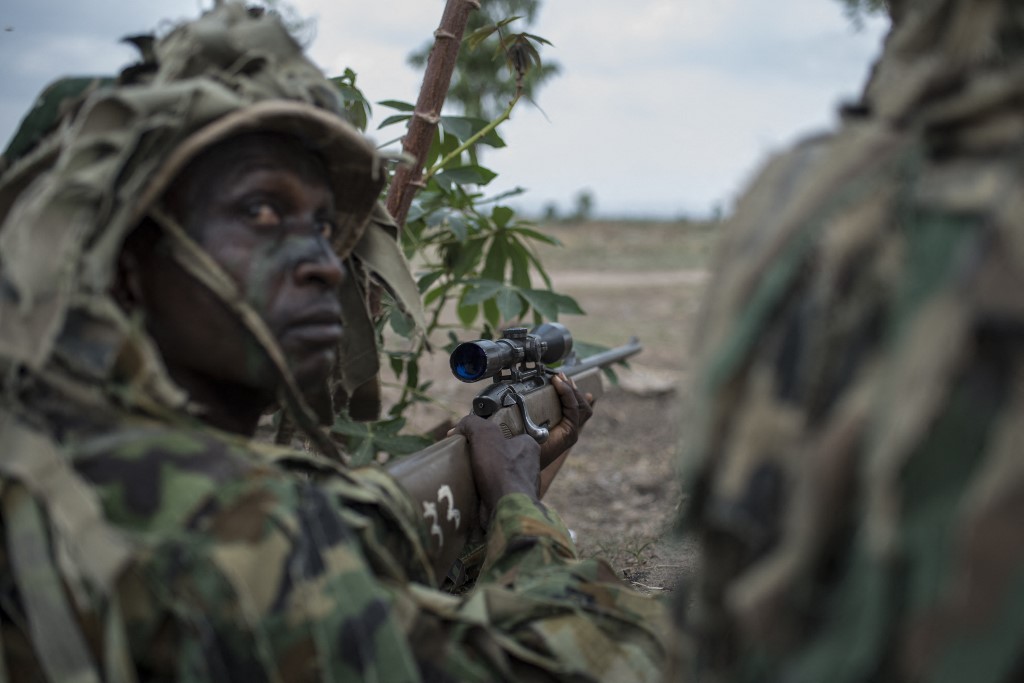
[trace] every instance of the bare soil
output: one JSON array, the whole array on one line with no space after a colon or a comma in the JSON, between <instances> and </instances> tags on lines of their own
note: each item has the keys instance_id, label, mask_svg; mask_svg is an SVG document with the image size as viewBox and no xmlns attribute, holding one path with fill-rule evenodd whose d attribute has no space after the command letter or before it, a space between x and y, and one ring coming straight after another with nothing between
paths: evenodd
<instances>
[{"instance_id":1,"label":"bare soil","mask_svg":"<svg viewBox=\"0 0 1024 683\"><path fill-rule=\"evenodd\" d=\"M608 386L567 465L563 468L544 499L558 511L575 535L582 556L601 556L641 590L661 594L670 592L692 567L694 552L674 537L671 528L681 500L681 486L676 471L677 455L687 440L681 429L682 417L690 398L686 388L693 369L690 349L714 233L714 225L683 223L599 223L545 225L540 229L562 241L564 248L546 248L540 255L552 277L555 290L576 298L587 315L561 318L578 340L610 346L621 345L635 334L646 347L632 362L630 369L619 371L620 385ZM447 376L446 359L439 358L429 373L436 378L437 396L450 407L449 415L465 413L476 387L459 383ZM443 408L424 408L413 419L424 426L445 417Z\"/></svg>"}]
</instances>

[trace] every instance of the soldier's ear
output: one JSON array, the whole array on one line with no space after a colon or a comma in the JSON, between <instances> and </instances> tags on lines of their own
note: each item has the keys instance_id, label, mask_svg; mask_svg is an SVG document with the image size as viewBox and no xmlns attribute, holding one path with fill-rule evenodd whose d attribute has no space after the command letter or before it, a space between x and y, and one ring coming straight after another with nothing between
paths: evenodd
<instances>
[{"instance_id":1,"label":"soldier's ear","mask_svg":"<svg viewBox=\"0 0 1024 683\"><path fill-rule=\"evenodd\" d=\"M159 229L147 220L129 234L119 255L111 288L111 294L117 304L126 312L138 310L145 305L144 275L147 268L151 266L156 243L160 239Z\"/></svg>"},{"instance_id":2,"label":"soldier's ear","mask_svg":"<svg viewBox=\"0 0 1024 683\"><path fill-rule=\"evenodd\" d=\"M141 277L141 266L137 255L127 250L123 250L118 259L115 277L112 287L111 294L116 303L127 313L137 310L140 306L143 300Z\"/></svg>"}]
</instances>

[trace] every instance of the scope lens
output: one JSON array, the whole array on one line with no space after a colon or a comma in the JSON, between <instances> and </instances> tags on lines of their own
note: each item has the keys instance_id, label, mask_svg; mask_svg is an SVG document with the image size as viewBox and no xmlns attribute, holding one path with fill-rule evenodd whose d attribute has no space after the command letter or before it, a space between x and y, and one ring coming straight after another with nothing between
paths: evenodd
<instances>
[{"instance_id":1,"label":"scope lens","mask_svg":"<svg viewBox=\"0 0 1024 683\"><path fill-rule=\"evenodd\" d=\"M487 354L477 343L463 343L456 347L450 358L451 369L457 378L463 381L471 382L484 378L487 368Z\"/></svg>"}]
</instances>

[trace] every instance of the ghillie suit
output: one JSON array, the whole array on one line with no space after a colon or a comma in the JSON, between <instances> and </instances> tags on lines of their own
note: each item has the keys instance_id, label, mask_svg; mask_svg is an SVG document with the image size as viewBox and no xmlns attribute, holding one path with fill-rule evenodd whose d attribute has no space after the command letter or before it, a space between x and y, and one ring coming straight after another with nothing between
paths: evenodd
<instances>
[{"instance_id":1,"label":"ghillie suit","mask_svg":"<svg viewBox=\"0 0 1024 683\"><path fill-rule=\"evenodd\" d=\"M1024 507L1024 237L1024 9L1011 0L908 0L893 4L896 21L860 104L848 108L839 133L808 141L769 163L741 200L728 226L700 325L701 401L683 468L691 496L682 524L702 542L703 565L686 600L677 602L686 670L708 681L1005 681L1024 676L1024 548L1019 541Z\"/></svg>"},{"instance_id":2,"label":"ghillie suit","mask_svg":"<svg viewBox=\"0 0 1024 683\"><path fill-rule=\"evenodd\" d=\"M0 179L0 261L3 283L0 311L0 360L25 382L85 383L91 390L102 387L95 400L157 415L186 411L185 398L169 381L151 344L134 322L113 303L110 294L118 257L127 234L146 217L154 218L172 242L174 258L236 312L281 374L282 403L306 434L330 454L334 447L319 435L311 408L298 392L278 346L236 286L161 209L159 199L170 181L200 152L226 137L256 130L286 134L323 153L337 205L335 252L346 261L358 285L343 292L346 333L333 394L343 400L356 393L365 401L351 407L358 416L376 418L378 354L365 298L371 277L386 285L418 323L422 322L417 291L395 240L395 229L376 200L386 179L382 163L369 141L341 119L342 104L334 87L303 55L301 49L276 20L251 16L242 7L230 5L157 41L147 36L132 39L142 52L143 61L126 69L115 82L83 79L61 82L46 92L4 157L6 169ZM322 421L331 418L329 402L314 406Z\"/></svg>"},{"instance_id":3,"label":"ghillie suit","mask_svg":"<svg viewBox=\"0 0 1024 683\"><path fill-rule=\"evenodd\" d=\"M40 102L39 120L50 118L56 126L27 124L10 149L0 181L0 606L0 671L10 680L92 681L177 680L356 680L397 682L423 680L654 680L663 654L660 606L629 591L599 561L580 562L558 516L521 494L502 497L489 528L487 558L475 591L460 599L434 591L422 515L392 479L378 469L348 470L331 456L335 447L317 425L334 411L327 398L349 399L351 413L374 414L377 353L366 301L371 279L384 285L415 319L419 317L418 294L376 198L386 177L372 145L339 118L340 104L333 89L274 17L226 3L160 39L136 38L144 59L111 82L61 84ZM162 207L162 191L191 158L220 139L251 131L282 133L321 153L337 209L334 246L358 284L340 287L345 328L335 385L312 396L300 394L277 342L238 286ZM280 375L281 403L321 454L279 448L213 429L169 374L142 321L125 314L110 293L124 239L144 218L157 226L177 263L232 310Z\"/></svg>"}]
</instances>

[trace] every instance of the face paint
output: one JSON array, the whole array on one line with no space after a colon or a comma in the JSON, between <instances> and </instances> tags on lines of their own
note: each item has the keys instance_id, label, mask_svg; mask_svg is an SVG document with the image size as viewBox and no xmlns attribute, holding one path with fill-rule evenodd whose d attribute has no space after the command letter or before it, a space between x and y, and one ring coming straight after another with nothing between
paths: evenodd
<instances>
[{"instance_id":1,"label":"face paint","mask_svg":"<svg viewBox=\"0 0 1024 683\"><path fill-rule=\"evenodd\" d=\"M327 390L342 333L339 287L344 281L344 269L327 243L322 226L334 215L333 197L313 155L279 136L253 135L231 140L232 146L215 148L183 172L182 183L168 191L168 212L181 217L181 225L163 221L172 237L173 260L208 288L200 292L182 284L180 274L158 275L159 284L150 300L159 304L151 331L173 376L194 394L216 394L220 403L229 406L240 397L270 405L283 381L318 405L318 414L326 418L330 414Z\"/></svg>"}]
</instances>

